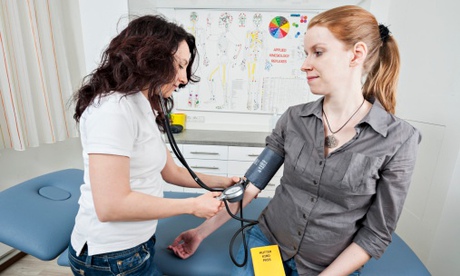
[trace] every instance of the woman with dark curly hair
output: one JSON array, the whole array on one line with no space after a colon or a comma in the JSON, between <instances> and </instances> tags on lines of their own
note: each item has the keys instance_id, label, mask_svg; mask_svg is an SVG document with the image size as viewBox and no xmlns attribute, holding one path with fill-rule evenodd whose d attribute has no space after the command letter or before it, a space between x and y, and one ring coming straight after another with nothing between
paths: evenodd
<instances>
[{"instance_id":1,"label":"woman with dark curly hair","mask_svg":"<svg viewBox=\"0 0 460 276\"><path fill-rule=\"evenodd\" d=\"M185 169L176 165L162 138L165 114L160 107L160 97L165 98L167 113L173 108L173 102L171 96L174 90L200 79L193 74L192 68L196 53L195 38L180 27L159 16L149 15L132 20L123 31L113 39L103 55L100 66L91 74L85 78L85 82L75 95L76 106L74 118L79 123L84 163L84 183L81 188L80 207L76 218L69 248L69 257L72 271L76 275L161 275L153 262L156 226L158 219L184 214L192 214L198 217L210 218L222 208L222 202L215 198L220 193L210 192L195 198L179 199L163 199L163 181L185 187L199 187ZM225 188L234 183L232 178L197 174L208 186Z\"/></svg>"}]
</instances>

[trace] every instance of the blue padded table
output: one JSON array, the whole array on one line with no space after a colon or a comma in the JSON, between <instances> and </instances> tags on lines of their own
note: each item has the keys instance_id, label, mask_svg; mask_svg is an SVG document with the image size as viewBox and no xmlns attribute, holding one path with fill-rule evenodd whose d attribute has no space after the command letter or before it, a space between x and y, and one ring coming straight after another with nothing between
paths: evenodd
<instances>
[{"instance_id":1,"label":"blue padded table","mask_svg":"<svg viewBox=\"0 0 460 276\"><path fill-rule=\"evenodd\" d=\"M43 260L53 260L62 253L68 245L76 214L78 210L78 200L80 196L80 187L83 182L83 171L78 169L68 169L42 175L16 185L1 192L0 193L0 242Z\"/></svg>"},{"instance_id":2,"label":"blue padded table","mask_svg":"<svg viewBox=\"0 0 460 276\"><path fill-rule=\"evenodd\" d=\"M206 239L202 242L196 253L188 259L183 260L174 255L172 251L166 249L180 233L201 224L204 220L190 215L183 215L159 220L159 222L156 234L157 238L155 258L155 262L159 267L164 275L173 276L221 276L230 275L233 264L229 255L229 245L231 238L240 227L240 223L233 219L229 221L213 233ZM420 276L431 275L412 250L407 245L397 234L393 234L393 241L383 256L378 260L371 259L362 270L362 275L381 276L386 276L390 275L395 276L401 275L408 276ZM259 197L244 209L244 217L248 219L257 219L262 210L266 207L270 199ZM171 192L165 192L165 197L172 198L180 198L195 197L198 195L193 193ZM65 266L69 266L67 252L65 252L58 258L58 264ZM236 253L241 243L241 238L238 238L234 247L234 252Z\"/></svg>"}]
</instances>

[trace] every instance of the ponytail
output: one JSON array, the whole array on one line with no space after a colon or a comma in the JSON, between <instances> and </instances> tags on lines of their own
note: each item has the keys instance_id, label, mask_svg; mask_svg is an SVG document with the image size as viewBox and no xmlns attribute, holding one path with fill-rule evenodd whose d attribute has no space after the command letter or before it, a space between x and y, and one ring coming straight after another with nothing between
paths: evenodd
<instances>
[{"instance_id":1,"label":"ponytail","mask_svg":"<svg viewBox=\"0 0 460 276\"><path fill-rule=\"evenodd\" d=\"M366 99L374 97L378 99L387 112L394 114L395 113L397 88L400 69L400 59L398 46L394 38L391 35L386 38L379 50L379 57L371 70L368 74L363 87L363 94Z\"/></svg>"}]
</instances>

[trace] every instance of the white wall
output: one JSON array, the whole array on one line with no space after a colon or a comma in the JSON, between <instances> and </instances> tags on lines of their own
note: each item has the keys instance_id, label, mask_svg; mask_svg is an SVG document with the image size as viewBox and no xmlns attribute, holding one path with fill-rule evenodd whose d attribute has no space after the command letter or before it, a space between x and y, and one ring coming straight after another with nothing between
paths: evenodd
<instances>
[{"instance_id":1,"label":"white wall","mask_svg":"<svg viewBox=\"0 0 460 276\"><path fill-rule=\"evenodd\" d=\"M101 58L102 52L114 36L125 27L129 20L128 17L128 4L127 0L99 0L95 1L89 0L79 0L83 37L83 44L85 55L86 72L89 73L95 69L100 62Z\"/></svg>"},{"instance_id":2,"label":"white wall","mask_svg":"<svg viewBox=\"0 0 460 276\"><path fill-rule=\"evenodd\" d=\"M428 64L430 67L421 70L425 79L430 79L431 88L423 91L443 100L431 102L431 111L426 111L431 116L442 119L446 127L445 138L442 145L442 149L438 164L436 177L433 181L433 192L436 197L430 202L430 206L442 206L441 212L433 215L440 215L428 260L428 264L434 275L450 275L454 272L460 271L460 211L460 191L459 187L460 181L460 108L460 81L458 77L460 73L460 56L459 52L460 44L458 17L458 10L460 10L460 3L456 1L443 0L439 1L432 0L429 5L432 25L426 26L430 33L421 33L421 37L429 37L424 53L439 47L443 48L439 55L429 53L428 58L433 61ZM432 67L437 69L431 70Z\"/></svg>"},{"instance_id":3,"label":"white wall","mask_svg":"<svg viewBox=\"0 0 460 276\"><path fill-rule=\"evenodd\" d=\"M460 155L458 157L449 187L442 213L438 224L436 233L433 240L433 245L427 263L434 275L453 275L452 272L460 270L460 266L459 262L460 258L460 240L459 236L460 230L460 218L459 211L460 187L459 183L460 175Z\"/></svg>"},{"instance_id":4,"label":"white wall","mask_svg":"<svg viewBox=\"0 0 460 276\"><path fill-rule=\"evenodd\" d=\"M398 39L403 63L398 100L398 115L411 120L420 127L424 136L421 147L425 147L423 157L417 161L417 169L406 206L397 231L416 252L433 275L450 275L460 270L460 239L458 235L460 228L460 193L459 188L460 164L458 160L460 156L460 108L460 84L458 80L460 59L460 43L458 18L459 2L446 0L435 0L409 1L391 1L389 16L390 28Z\"/></svg>"}]
</instances>

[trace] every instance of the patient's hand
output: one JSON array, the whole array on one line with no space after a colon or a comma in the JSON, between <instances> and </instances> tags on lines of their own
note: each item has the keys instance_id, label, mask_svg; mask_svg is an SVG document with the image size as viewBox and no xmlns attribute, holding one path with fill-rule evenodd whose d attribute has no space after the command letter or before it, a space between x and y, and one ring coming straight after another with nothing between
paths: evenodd
<instances>
[{"instance_id":1,"label":"patient's hand","mask_svg":"<svg viewBox=\"0 0 460 276\"><path fill-rule=\"evenodd\" d=\"M171 250L179 257L185 259L189 257L194 254L196 250L199 246L202 241L203 240L199 237L197 229L190 229L190 230L183 232L176 238L172 244L167 247Z\"/></svg>"}]
</instances>

